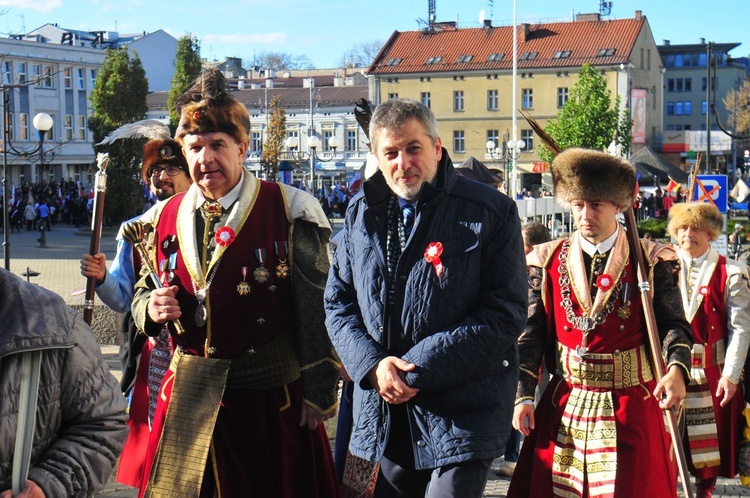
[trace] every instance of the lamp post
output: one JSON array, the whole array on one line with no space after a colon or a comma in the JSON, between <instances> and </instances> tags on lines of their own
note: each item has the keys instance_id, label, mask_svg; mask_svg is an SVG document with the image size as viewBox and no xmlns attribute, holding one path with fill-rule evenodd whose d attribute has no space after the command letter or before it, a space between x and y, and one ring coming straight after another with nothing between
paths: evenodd
<instances>
[{"instance_id":1,"label":"lamp post","mask_svg":"<svg viewBox=\"0 0 750 498\"><path fill-rule=\"evenodd\" d=\"M506 191L511 198L514 198L515 185L511 190L509 183L509 166L511 163L515 166L516 161L527 144L522 140L510 140L510 135L507 130L503 136L503 142L499 147L494 140L488 140L486 143L487 152L493 160L501 161L503 164L504 181L506 185Z\"/></svg>"},{"instance_id":2,"label":"lamp post","mask_svg":"<svg viewBox=\"0 0 750 498\"><path fill-rule=\"evenodd\" d=\"M2 87L4 106L3 135L4 139L3 148L3 175L2 179L3 189L3 230L4 268L10 272L9 207L8 172L8 153L34 162L38 160L43 167L46 158L46 154L43 148L45 135L53 127L53 119L48 113L37 113L33 119L33 126L38 130L39 138L39 144L31 149L16 148L11 142L10 127L13 116L10 109L10 97L8 92L13 86Z\"/></svg>"},{"instance_id":3,"label":"lamp post","mask_svg":"<svg viewBox=\"0 0 750 498\"><path fill-rule=\"evenodd\" d=\"M308 136L307 141L308 150L303 152L300 148L299 139L296 137L288 137L285 141L285 145L292 160L301 164L309 161L310 165L310 185L314 196L315 194L315 175L314 166L316 159L324 162L332 160L336 157L336 152L340 145L340 140L335 136L328 138L328 145L331 150L330 154L318 154L317 150L321 143L320 138L316 136L311 129L311 135Z\"/></svg>"}]
</instances>

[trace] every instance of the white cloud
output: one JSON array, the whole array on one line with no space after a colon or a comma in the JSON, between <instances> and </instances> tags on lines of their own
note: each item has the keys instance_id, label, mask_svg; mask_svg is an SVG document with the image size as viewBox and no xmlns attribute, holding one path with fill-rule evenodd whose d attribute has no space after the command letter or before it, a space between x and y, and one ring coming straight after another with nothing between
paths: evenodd
<instances>
[{"instance_id":1,"label":"white cloud","mask_svg":"<svg viewBox=\"0 0 750 498\"><path fill-rule=\"evenodd\" d=\"M280 44L284 44L288 38L286 33L256 33L252 34L237 33L233 34L211 34L205 35L201 38L201 42L207 44Z\"/></svg>"},{"instance_id":2,"label":"white cloud","mask_svg":"<svg viewBox=\"0 0 750 498\"><path fill-rule=\"evenodd\" d=\"M0 0L0 6L5 7L20 8L32 10L44 13L49 12L57 8L62 6L62 0Z\"/></svg>"}]
</instances>

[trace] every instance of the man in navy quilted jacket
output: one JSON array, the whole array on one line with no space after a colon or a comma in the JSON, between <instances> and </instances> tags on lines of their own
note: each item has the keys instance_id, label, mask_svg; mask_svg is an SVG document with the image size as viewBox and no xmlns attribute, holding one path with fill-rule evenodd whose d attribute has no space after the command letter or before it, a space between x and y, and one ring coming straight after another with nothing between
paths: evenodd
<instances>
[{"instance_id":1,"label":"man in navy quilted jacket","mask_svg":"<svg viewBox=\"0 0 750 498\"><path fill-rule=\"evenodd\" d=\"M518 365L517 338L524 327L527 307L527 282L520 222L515 203L495 189L458 176L442 144L433 112L414 100L392 99L377 106L370 125L370 138L380 168L349 203L343 236L334 256L325 297L329 335L355 385L353 430L349 449L353 455L380 464L376 496L397 494L404 497L481 496L493 458L502 456L508 436Z\"/></svg>"}]
</instances>

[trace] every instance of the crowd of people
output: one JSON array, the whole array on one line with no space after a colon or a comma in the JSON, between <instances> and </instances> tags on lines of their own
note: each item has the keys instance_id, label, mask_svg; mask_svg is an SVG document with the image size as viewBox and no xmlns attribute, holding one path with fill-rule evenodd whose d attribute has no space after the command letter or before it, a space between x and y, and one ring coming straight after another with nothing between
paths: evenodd
<instances>
[{"instance_id":1,"label":"crowd of people","mask_svg":"<svg viewBox=\"0 0 750 498\"><path fill-rule=\"evenodd\" d=\"M113 264L108 270L104 253L81 257L81 275L93 280L101 300L123 314L121 354L124 375L119 390L107 373L80 317L53 299L0 271L1 314L27 296L47 303L57 319L27 327L0 327L0 414L11 414L0 428L5 443L35 416L16 409L15 398L26 391L26 355L44 349L39 418L57 413L32 452L21 487L31 496L88 496L102 487L119 457L117 480L137 488L140 497L215 496L429 498L482 496L493 460L505 457L499 474L512 478L508 497L586 496L677 497L677 465L684 465L695 478L699 498L711 497L718 476L736 477L745 395L741 381L750 340L750 279L747 266L714 252L710 244L722 232L723 221L715 206L687 202L657 191L653 201L634 199L635 170L626 160L600 151L574 148L559 152L551 163L556 202L570 209L577 230L554 241L541 223L521 224L515 202L497 189L458 176L443 144L434 112L417 101L393 98L376 107L369 127L374 170L355 196L341 185L317 196L286 185L260 180L243 168L251 123L246 108L231 95L222 73L208 68L176 102L180 118L174 138L151 140L144 145L142 179L159 201L143 215L122 225ZM675 245L637 239L626 213L633 207L666 219ZM6 443L0 449L0 498L13 496L9 469L24 466ZM335 460L323 423L336 415L342 403ZM665 412L684 408L687 430L666 428ZM330 255L331 215L336 206L346 218ZM57 397L43 386L59 383L76 394ZM678 462L674 444L683 444L685 461ZM7 323L18 324L25 319L8 311ZM338 387L346 379L341 402Z\"/></svg>"},{"instance_id":2,"label":"crowd of people","mask_svg":"<svg viewBox=\"0 0 750 498\"><path fill-rule=\"evenodd\" d=\"M92 193L87 191L80 183L63 179L59 181L23 182L18 186L11 186L9 190L11 194L8 200L8 214L10 231L36 230L44 226L46 230L50 230L52 226L60 222L78 227L89 225L93 206ZM0 216L0 227L4 221Z\"/></svg>"}]
</instances>

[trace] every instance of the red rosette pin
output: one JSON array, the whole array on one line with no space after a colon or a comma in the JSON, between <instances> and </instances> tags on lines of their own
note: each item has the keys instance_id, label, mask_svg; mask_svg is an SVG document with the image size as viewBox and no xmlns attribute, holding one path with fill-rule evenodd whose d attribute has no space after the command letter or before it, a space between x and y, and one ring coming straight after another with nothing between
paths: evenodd
<instances>
[{"instance_id":1,"label":"red rosette pin","mask_svg":"<svg viewBox=\"0 0 750 498\"><path fill-rule=\"evenodd\" d=\"M235 239L236 235L232 228L227 226L223 226L216 231L215 238L215 242L219 245L223 247L228 247Z\"/></svg>"},{"instance_id":2,"label":"red rosette pin","mask_svg":"<svg viewBox=\"0 0 750 498\"><path fill-rule=\"evenodd\" d=\"M699 288L699 294L704 298L706 298L710 293L710 289L706 286L704 285Z\"/></svg>"},{"instance_id":3,"label":"red rosette pin","mask_svg":"<svg viewBox=\"0 0 750 498\"><path fill-rule=\"evenodd\" d=\"M443 246L441 242L431 242L425 250L424 257L427 262L432 264L435 270L437 276L440 277L442 273L444 268L440 259L440 257L443 251Z\"/></svg>"},{"instance_id":4,"label":"red rosette pin","mask_svg":"<svg viewBox=\"0 0 750 498\"><path fill-rule=\"evenodd\" d=\"M614 283L613 279L610 275L606 274L602 274L596 278L596 286L601 290L605 292L611 289Z\"/></svg>"}]
</instances>

